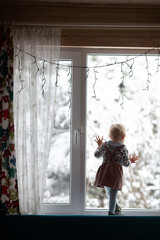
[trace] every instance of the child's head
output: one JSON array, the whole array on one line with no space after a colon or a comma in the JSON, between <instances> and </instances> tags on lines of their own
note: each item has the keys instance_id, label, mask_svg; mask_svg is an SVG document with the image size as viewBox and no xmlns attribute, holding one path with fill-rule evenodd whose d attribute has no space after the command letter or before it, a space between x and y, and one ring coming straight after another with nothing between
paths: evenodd
<instances>
[{"instance_id":1,"label":"child's head","mask_svg":"<svg viewBox=\"0 0 160 240\"><path fill-rule=\"evenodd\" d=\"M113 124L110 126L109 137L110 137L112 141L117 142L123 142L126 134L126 130L124 126L121 124Z\"/></svg>"}]
</instances>

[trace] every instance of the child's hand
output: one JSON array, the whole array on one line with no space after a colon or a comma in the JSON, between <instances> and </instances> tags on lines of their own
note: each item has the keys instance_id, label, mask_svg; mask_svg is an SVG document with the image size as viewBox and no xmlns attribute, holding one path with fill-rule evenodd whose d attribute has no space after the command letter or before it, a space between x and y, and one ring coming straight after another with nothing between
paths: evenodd
<instances>
[{"instance_id":1,"label":"child's hand","mask_svg":"<svg viewBox=\"0 0 160 240\"><path fill-rule=\"evenodd\" d=\"M129 157L129 161L130 159L131 163L137 163L137 161L139 158L140 157L135 155L137 154L132 155L134 156L132 158L130 153Z\"/></svg>"},{"instance_id":2,"label":"child's hand","mask_svg":"<svg viewBox=\"0 0 160 240\"><path fill-rule=\"evenodd\" d=\"M97 143L98 144L98 148L102 145L103 141L103 136L102 136L101 140L99 136L96 136L96 139L94 139Z\"/></svg>"}]
</instances>

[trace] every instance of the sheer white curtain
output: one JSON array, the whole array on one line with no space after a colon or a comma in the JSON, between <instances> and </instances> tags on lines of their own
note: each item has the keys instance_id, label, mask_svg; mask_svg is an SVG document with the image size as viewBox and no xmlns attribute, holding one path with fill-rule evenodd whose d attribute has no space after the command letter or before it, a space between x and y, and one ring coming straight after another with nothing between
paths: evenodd
<instances>
[{"instance_id":1,"label":"sheer white curtain","mask_svg":"<svg viewBox=\"0 0 160 240\"><path fill-rule=\"evenodd\" d=\"M21 214L40 214L44 191L47 167L49 155L53 123L54 105L54 97L56 77L56 73L59 56L60 46L60 29L44 28L23 28L15 27L13 32L15 49L14 66L14 106L15 128L15 140L17 164L18 186L19 192L20 210Z\"/></svg>"}]
</instances>

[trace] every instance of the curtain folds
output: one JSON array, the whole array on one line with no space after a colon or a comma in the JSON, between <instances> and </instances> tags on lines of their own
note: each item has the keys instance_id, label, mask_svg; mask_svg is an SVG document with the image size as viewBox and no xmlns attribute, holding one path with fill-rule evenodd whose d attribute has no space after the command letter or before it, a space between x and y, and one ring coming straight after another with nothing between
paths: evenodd
<instances>
[{"instance_id":1,"label":"curtain folds","mask_svg":"<svg viewBox=\"0 0 160 240\"><path fill-rule=\"evenodd\" d=\"M15 143L16 149L17 169L19 193L20 210L21 214L40 214L45 185L46 174L50 148L51 138L53 123L54 96L57 73L57 65L59 60L60 44L60 29L44 28L20 28L16 27L13 32L15 51L14 65L15 69L14 74L15 83L14 90L14 106L15 128Z\"/></svg>"},{"instance_id":2,"label":"curtain folds","mask_svg":"<svg viewBox=\"0 0 160 240\"><path fill-rule=\"evenodd\" d=\"M18 190L17 181L16 160L15 153L14 132L14 128L13 105L13 56L14 58L13 51L13 46L12 29L8 27L0 27L0 148L0 207L0 215L19 214L19 209Z\"/></svg>"}]
</instances>

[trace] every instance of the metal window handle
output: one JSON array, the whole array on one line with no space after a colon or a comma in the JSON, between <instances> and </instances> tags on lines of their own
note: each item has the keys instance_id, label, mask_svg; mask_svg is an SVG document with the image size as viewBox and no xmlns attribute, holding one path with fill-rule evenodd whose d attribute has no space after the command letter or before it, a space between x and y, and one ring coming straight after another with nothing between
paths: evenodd
<instances>
[{"instance_id":1,"label":"metal window handle","mask_svg":"<svg viewBox=\"0 0 160 240\"><path fill-rule=\"evenodd\" d=\"M82 134L82 126L79 130L75 130L75 144L78 145L78 140L79 134Z\"/></svg>"},{"instance_id":2,"label":"metal window handle","mask_svg":"<svg viewBox=\"0 0 160 240\"><path fill-rule=\"evenodd\" d=\"M78 142L78 130L75 130L75 143L77 146Z\"/></svg>"}]
</instances>

